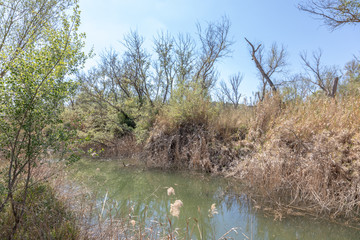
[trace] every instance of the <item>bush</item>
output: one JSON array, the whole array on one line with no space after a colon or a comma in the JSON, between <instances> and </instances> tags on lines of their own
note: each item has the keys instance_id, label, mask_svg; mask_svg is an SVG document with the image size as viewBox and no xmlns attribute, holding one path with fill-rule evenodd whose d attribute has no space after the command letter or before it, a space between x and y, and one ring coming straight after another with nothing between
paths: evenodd
<instances>
[{"instance_id":1,"label":"bush","mask_svg":"<svg viewBox=\"0 0 360 240\"><path fill-rule=\"evenodd\" d=\"M76 225L75 219L63 203L56 199L55 194L51 187L45 184L34 184L28 190L28 197L25 205L24 214L17 232L13 236L12 229L15 220L11 210L8 208L0 214L0 239L8 239L11 235L11 239L59 239L63 240L72 239L79 239L80 230ZM15 193L15 200L19 197Z\"/></svg>"},{"instance_id":2,"label":"bush","mask_svg":"<svg viewBox=\"0 0 360 240\"><path fill-rule=\"evenodd\" d=\"M207 126L213 119L217 113L216 109L213 105L210 98L204 90L197 83L193 83L186 86L180 85L174 92L171 99L170 98L169 104L164 106L157 120L157 125L163 125L170 131L175 129L182 125L190 124Z\"/></svg>"},{"instance_id":3,"label":"bush","mask_svg":"<svg viewBox=\"0 0 360 240\"><path fill-rule=\"evenodd\" d=\"M248 130L248 122L244 119L251 111L246 107L236 110L232 108L224 109L211 102L210 98L201 88L194 84L187 88L181 87L175 92L169 104L164 107L155 122L145 147L144 158L149 165L166 168L184 168L209 172L214 172L223 171L228 168L232 162L238 159L238 149L232 146L233 141L238 141L245 138Z\"/></svg>"}]
</instances>

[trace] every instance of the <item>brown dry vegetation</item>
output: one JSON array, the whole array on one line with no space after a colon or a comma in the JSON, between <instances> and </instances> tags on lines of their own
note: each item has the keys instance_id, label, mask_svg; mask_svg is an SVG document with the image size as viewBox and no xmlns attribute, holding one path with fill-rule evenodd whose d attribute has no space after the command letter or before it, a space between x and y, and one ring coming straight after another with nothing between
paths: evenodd
<instances>
[{"instance_id":1,"label":"brown dry vegetation","mask_svg":"<svg viewBox=\"0 0 360 240\"><path fill-rule=\"evenodd\" d=\"M86 142L78 146L80 150L89 154L94 157L102 157L100 158L114 157L126 159L137 158L142 149L141 145L136 142L136 137L131 133L125 135L118 138L116 137L111 138L107 139L106 144L102 142Z\"/></svg>"},{"instance_id":2,"label":"brown dry vegetation","mask_svg":"<svg viewBox=\"0 0 360 240\"><path fill-rule=\"evenodd\" d=\"M359 215L360 193L359 177L360 163L360 99L356 97L347 97L343 99L314 99L288 107L279 114L275 114L267 120L267 128L260 140L253 156L239 163L232 175L241 179L256 187L274 203L287 207L300 206L313 212L330 214L334 216L340 216L353 217ZM257 111L263 116L272 114L265 112L272 108L268 106L261 106Z\"/></svg>"},{"instance_id":3,"label":"brown dry vegetation","mask_svg":"<svg viewBox=\"0 0 360 240\"><path fill-rule=\"evenodd\" d=\"M46 181L50 179L58 169L54 169L46 164L34 169L32 181L28 189L28 195L23 209L24 213L23 217L19 223L19 229L14 233L13 227L15 222L15 218L9 204L5 206L5 211L0 213L0 239L66 239L80 239L80 229L77 224L77 220L69 207L57 197L57 192ZM15 192L14 194L16 202L21 200L21 192Z\"/></svg>"},{"instance_id":4,"label":"brown dry vegetation","mask_svg":"<svg viewBox=\"0 0 360 240\"><path fill-rule=\"evenodd\" d=\"M165 108L163 112L157 117L156 121L144 148L144 159L149 166L155 166L164 168L187 169L197 170L209 172L216 172L229 170L231 164L237 157L240 153L240 149L235 146L239 140L244 139L248 130L249 115L251 115L251 111L249 107L244 106L238 109L226 108L222 108L215 106L208 100L195 95L188 98L188 100L180 103L171 104Z\"/></svg>"},{"instance_id":5,"label":"brown dry vegetation","mask_svg":"<svg viewBox=\"0 0 360 240\"><path fill-rule=\"evenodd\" d=\"M209 115L209 111L203 111L203 115L197 115L197 119L181 120L174 128L173 120L166 113L159 116L151 133L145 148L145 156L148 164L168 168L186 168L211 172L222 172L228 176L232 176L239 179L253 189L260 193L264 200L279 207L296 207L312 213L332 215L334 217L355 217L359 215L360 197L360 100L358 96L349 96L341 98L333 99L320 97L309 99L304 102L284 104L276 97L267 99L254 107L245 107L239 110L229 108Z\"/></svg>"}]
</instances>

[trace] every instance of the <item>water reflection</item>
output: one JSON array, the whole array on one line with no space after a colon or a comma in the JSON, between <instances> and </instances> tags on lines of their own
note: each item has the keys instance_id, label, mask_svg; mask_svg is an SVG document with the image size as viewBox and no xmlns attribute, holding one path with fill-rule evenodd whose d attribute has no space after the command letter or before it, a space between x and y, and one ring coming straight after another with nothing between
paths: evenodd
<instances>
[{"instance_id":1,"label":"water reflection","mask_svg":"<svg viewBox=\"0 0 360 240\"><path fill-rule=\"evenodd\" d=\"M113 205L111 212L105 210L103 214L110 214L123 217L130 217L136 220L145 219L150 226L152 220L165 223L169 217L174 228L187 229L192 229L193 237L207 239L217 239L233 227L237 227L238 235L234 232L227 235L228 238L241 239L360 239L360 232L356 230L337 225L327 222L323 222L301 217L286 218L281 221L274 221L272 217L267 217L259 211L255 211L246 197L233 194L231 184L223 179L205 176L200 174L196 175L187 173L172 173L157 171L148 171L137 168L124 167L116 162L106 161L80 161L74 167L74 177L77 181L81 181L98 193L98 210L102 209L103 198L108 192L108 203ZM178 198L183 202L178 219L170 215L170 204L174 203ZM209 210L212 204L216 205L218 214L211 216ZM168 187L174 187L175 195L167 196Z\"/></svg>"}]
</instances>

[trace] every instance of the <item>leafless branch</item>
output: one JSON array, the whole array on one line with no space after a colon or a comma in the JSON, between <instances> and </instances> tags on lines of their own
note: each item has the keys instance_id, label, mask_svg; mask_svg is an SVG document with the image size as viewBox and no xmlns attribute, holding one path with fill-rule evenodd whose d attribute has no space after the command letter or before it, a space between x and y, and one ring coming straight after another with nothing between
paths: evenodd
<instances>
[{"instance_id":1,"label":"leafless branch","mask_svg":"<svg viewBox=\"0 0 360 240\"><path fill-rule=\"evenodd\" d=\"M300 56L305 67L305 68L309 75L314 75L314 80L311 79L311 77L307 79L311 83L319 87L327 96L331 97L335 97L337 90L339 79L338 69L336 67L332 67L322 66L321 62L322 52L321 50L317 51L318 52L313 52L312 57L313 61L311 62L308 58L306 52L301 53Z\"/></svg>"},{"instance_id":2,"label":"leafless branch","mask_svg":"<svg viewBox=\"0 0 360 240\"><path fill-rule=\"evenodd\" d=\"M220 22L212 22L208 23L207 27L204 31L199 23L197 26L199 38L201 43L201 51L200 60L198 64L195 76L195 80L199 81L203 89L208 89L215 85L217 74L215 67L215 63L220 59L227 56L232 52L230 48L233 43L229 38L230 24L231 26L229 19L224 16Z\"/></svg>"},{"instance_id":3,"label":"leafless branch","mask_svg":"<svg viewBox=\"0 0 360 240\"><path fill-rule=\"evenodd\" d=\"M302 11L308 12L318 18L323 19L324 23L330 27L333 30L346 24L353 24L360 23L360 4L359 0L307 0L297 6Z\"/></svg>"},{"instance_id":4,"label":"leafless branch","mask_svg":"<svg viewBox=\"0 0 360 240\"><path fill-rule=\"evenodd\" d=\"M230 77L230 88L223 80L220 84L220 88L221 94L225 100L231 102L234 106L236 108L239 106L240 102L241 95L240 90L240 85L243 79L243 75L239 73Z\"/></svg>"},{"instance_id":5,"label":"leafless branch","mask_svg":"<svg viewBox=\"0 0 360 240\"><path fill-rule=\"evenodd\" d=\"M275 43L271 49L271 53L268 59L268 69L269 70L265 71L264 66L265 65L261 62L263 58L263 55L258 53L260 52L261 54L261 44L255 47L246 37L245 39L247 43L248 43L251 48L250 53L254 62L261 75L266 81L270 86L274 93L276 93L277 89L274 83L270 78L272 74L278 71L284 66L285 66L285 56L286 56L284 48L282 48L279 52L276 45Z\"/></svg>"}]
</instances>

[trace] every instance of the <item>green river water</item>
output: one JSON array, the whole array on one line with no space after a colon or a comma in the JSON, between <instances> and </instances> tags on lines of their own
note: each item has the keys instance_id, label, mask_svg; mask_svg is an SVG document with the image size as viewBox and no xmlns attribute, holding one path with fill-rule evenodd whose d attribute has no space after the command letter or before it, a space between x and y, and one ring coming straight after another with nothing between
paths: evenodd
<instances>
[{"instance_id":1,"label":"green river water","mask_svg":"<svg viewBox=\"0 0 360 240\"><path fill-rule=\"evenodd\" d=\"M199 238L201 231L202 239L217 239L232 228L236 227L238 234L234 232L227 235L227 239L262 239L320 239L328 240L337 239L360 239L360 231L352 228L322 220L317 220L306 217L287 217L274 222L274 216L270 216L254 208L250 202L238 190L234 190L234 184L224 179L198 174L182 172L165 172L158 170L147 170L143 167L124 167L121 161L81 160L72 166L72 179L79 184L83 184L92 191L97 193L98 202L97 206L100 210L106 194L109 203L116 203L116 212L124 217L128 217L130 208L132 217L137 220L141 216L146 215L146 221L155 220L162 222L167 222L167 216L171 220L173 227L185 230L186 226L194 227L193 238ZM180 210L179 218L170 215L170 204L176 200L180 200L184 203ZM208 211L214 202L218 213L211 216ZM167 196L168 187L174 187L175 195ZM104 215L113 213L104 211Z\"/></svg>"}]
</instances>

